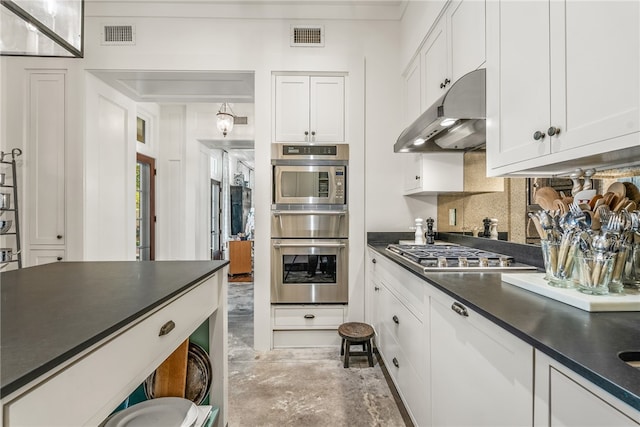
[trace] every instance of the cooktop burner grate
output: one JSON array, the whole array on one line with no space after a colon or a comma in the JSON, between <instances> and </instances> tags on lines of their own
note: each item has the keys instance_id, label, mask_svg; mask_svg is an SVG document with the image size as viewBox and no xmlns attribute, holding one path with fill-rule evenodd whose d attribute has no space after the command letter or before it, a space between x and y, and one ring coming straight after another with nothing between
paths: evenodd
<instances>
[{"instance_id":1,"label":"cooktop burner grate","mask_svg":"<svg viewBox=\"0 0 640 427\"><path fill-rule=\"evenodd\" d=\"M484 270L504 270L517 268L522 269L534 269L535 267L527 266L523 264L516 264L513 257L506 255L475 248L462 246L434 245L405 245L389 244L386 249L402 258L420 266L424 271L443 270L453 271Z\"/></svg>"}]
</instances>

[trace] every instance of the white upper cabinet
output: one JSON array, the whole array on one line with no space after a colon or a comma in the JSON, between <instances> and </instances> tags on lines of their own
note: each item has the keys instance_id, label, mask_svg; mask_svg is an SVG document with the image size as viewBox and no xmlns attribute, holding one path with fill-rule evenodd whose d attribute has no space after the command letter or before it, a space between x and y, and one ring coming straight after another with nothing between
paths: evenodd
<instances>
[{"instance_id":1,"label":"white upper cabinet","mask_svg":"<svg viewBox=\"0 0 640 427\"><path fill-rule=\"evenodd\" d=\"M291 75L277 75L275 79L274 104L274 134L273 138L275 142L345 142L345 99L344 76L313 76Z\"/></svg>"},{"instance_id":2,"label":"white upper cabinet","mask_svg":"<svg viewBox=\"0 0 640 427\"><path fill-rule=\"evenodd\" d=\"M449 70L450 80L454 82L467 73L479 68L484 64L486 59L485 38L485 10L486 6L484 0L458 0L452 2L447 11L448 44L449 48Z\"/></svg>"},{"instance_id":3,"label":"white upper cabinet","mask_svg":"<svg viewBox=\"0 0 640 427\"><path fill-rule=\"evenodd\" d=\"M432 105L439 97L443 95L450 85L451 81L451 76L448 68L448 52L446 28L446 19L441 19L436 25L427 38L420 53L423 70L422 74L423 82L422 106L421 111L424 111Z\"/></svg>"},{"instance_id":4,"label":"white upper cabinet","mask_svg":"<svg viewBox=\"0 0 640 427\"><path fill-rule=\"evenodd\" d=\"M533 172L562 172L580 166L610 165L625 159L630 162L640 141L640 89L639 85L640 27L639 3L635 1L586 2L580 1L495 1L487 3L487 140L488 174L493 175ZM617 150L619 155L613 156L605 154Z\"/></svg>"},{"instance_id":5,"label":"white upper cabinet","mask_svg":"<svg viewBox=\"0 0 640 427\"><path fill-rule=\"evenodd\" d=\"M485 63L485 1L469 0L458 0L451 3L446 10L444 16L436 23L426 39L420 53L423 70L423 95L422 112L429 107L450 88L451 84L465 74L478 68Z\"/></svg>"}]
</instances>

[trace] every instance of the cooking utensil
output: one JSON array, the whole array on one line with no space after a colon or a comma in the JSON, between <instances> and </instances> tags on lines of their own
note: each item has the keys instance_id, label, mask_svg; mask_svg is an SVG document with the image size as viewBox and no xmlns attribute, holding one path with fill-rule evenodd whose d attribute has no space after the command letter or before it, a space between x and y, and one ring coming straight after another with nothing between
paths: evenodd
<instances>
[{"instance_id":1,"label":"cooking utensil","mask_svg":"<svg viewBox=\"0 0 640 427\"><path fill-rule=\"evenodd\" d=\"M630 182L623 182L624 187L625 185L626 192L626 196L631 200L636 202L636 203L640 202L640 191L635 184L634 184Z\"/></svg>"},{"instance_id":2,"label":"cooking utensil","mask_svg":"<svg viewBox=\"0 0 640 427\"><path fill-rule=\"evenodd\" d=\"M0 193L0 209L10 209L10 193Z\"/></svg>"},{"instance_id":3,"label":"cooking utensil","mask_svg":"<svg viewBox=\"0 0 640 427\"><path fill-rule=\"evenodd\" d=\"M590 190L583 190L574 195L574 200L578 202L579 203L589 203L591 199L595 197L597 192L597 191L592 189Z\"/></svg>"},{"instance_id":4,"label":"cooking utensil","mask_svg":"<svg viewBox=\"0 0 640 427\"><path fill-rule=\"evenodd\" d=\"M184 392L184 397L192 401L197 405L201 404L205 399L211 387L212 379L212 365L208 354L202 347L192 342L188 342L187 366L185 375L186 381ZM145 395L149 399L156 398L154 386L157 370L146 379L143 385Z\"/></svg>"},{"instance_id":5,"label":"cooking utensil","mask_svg":"<svg viewBox=\"0 0 640 427\"><path fill-rule=\"evenodd\" d=\"M603 196L598 194L596 194L588 203L592 211L595 211L596 203L603 198Z\"/></svg>"},{"instance_id":6,"label":"cooking utensil","mask_svg":"<svg viewBox=\"0 0 640 427\"><path fill-rule=\"evenodd\" d=\"M189 341L187 338L156 370L155 380L153 388L155 397L185 397L187 361Z\"/></svg>"},{"instance_id":7,"label":"cooking utensil","mask_svg":"<svg viewBox=\"0 0 640 427\"><path fill-rule=\"evenodd\" d=\"M620 199L626 196L626 189L625 185L621 182L613 182L615 183L611 184L607 190L607 192L611 192L613 193Z\"/></svg>"},{"instance_id":8,"label":"cooking utensil","mask_svg":"<svg viewBox=\"0 0 640 427\"><path fill-rule=\"evenodd\" d=\"M0 220L0 234L4 234L10 229L12 225L12 221L10 220Z\"/></svg>"},{"instance_id":9,"label":"cooking utensil","mask_svg":"<svg viewBox=\"0 0 640 427\"><path fill-rule=\"evenodd\" d=\"M534 198L534 202L538 204L545 210L552 210L556 209L554 203L555 199L560 199L560 196L556 190L550 187L539 187L535 192Z\"/></svg>"},{"instance_id":10,"label":"cooking utensil","mask_svg":"<svg viewBox=\"0 0 640 427\"><path fill-rule=\"evenodd\" d=\"M0 262L9 262L11 261L13 256L13 252L12 248L0 248Z\"/></svg>"}]
</instances>

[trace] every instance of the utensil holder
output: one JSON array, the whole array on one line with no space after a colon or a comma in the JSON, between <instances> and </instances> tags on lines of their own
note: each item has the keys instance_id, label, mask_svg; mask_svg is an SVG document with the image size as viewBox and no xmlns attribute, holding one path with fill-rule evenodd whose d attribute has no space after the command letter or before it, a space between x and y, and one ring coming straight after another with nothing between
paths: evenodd
<instances>
[{"instance_id":1,"label":"utensil holder","mask_svg":"<svg viewBox=\"0 0 640 427\"><path fill-rule=\"evenodd\" d=\"M609 284L611 280L614 265L616 257L616 253L601 252L585 253L579 252L576 256L579 283L578 284L578 290L586 294L599 295L605 295L609 293Z\"/></svg>"}]
</instances>

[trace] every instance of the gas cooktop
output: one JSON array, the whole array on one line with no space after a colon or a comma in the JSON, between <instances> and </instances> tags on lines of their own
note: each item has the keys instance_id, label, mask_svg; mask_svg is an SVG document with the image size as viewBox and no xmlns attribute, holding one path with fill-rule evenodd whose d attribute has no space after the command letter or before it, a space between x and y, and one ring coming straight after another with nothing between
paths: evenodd
<instances>
[{"instance_id":1,"label":"gas cooktop","mask_svg":"<svg viewBox=\"0 0 640 427\"><path fill-rule=\"evenodd\" d=\"M521 270L535 270L535 267L515 262L513 257L480 249L462 246L434 245L413 245L389 244L385 250L408 262L421 268L423 272L432 271L488 271Z\"/></svg>"}]
</instances>

